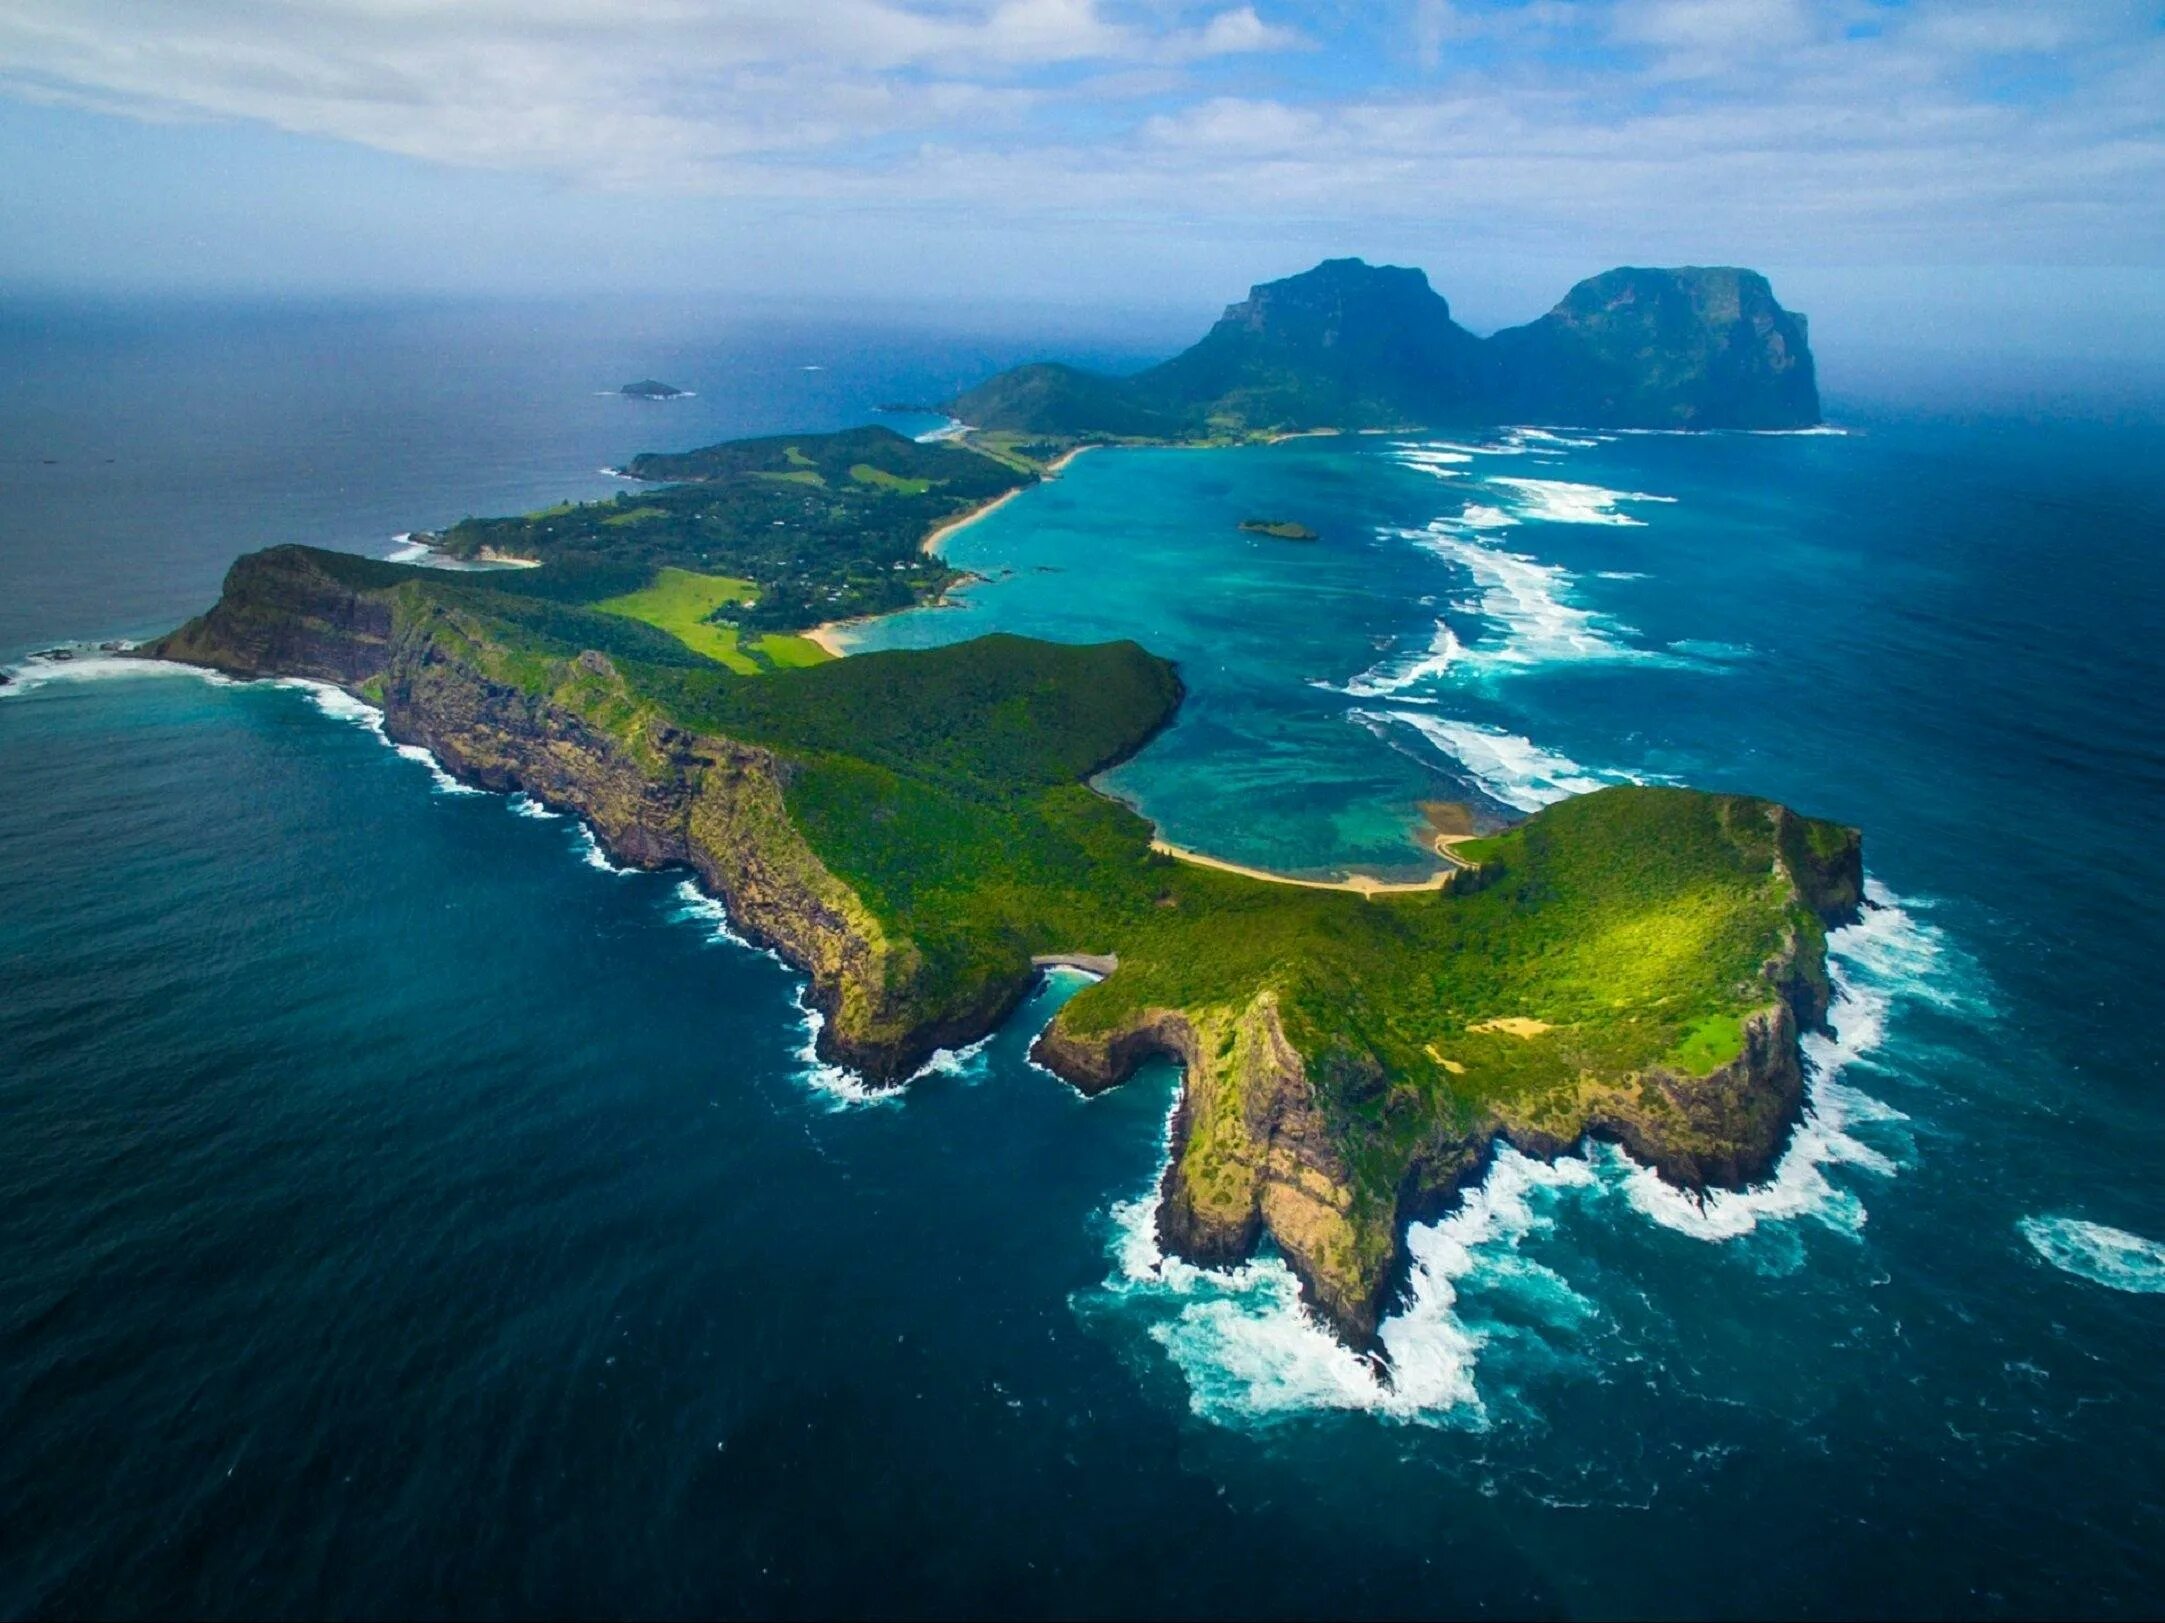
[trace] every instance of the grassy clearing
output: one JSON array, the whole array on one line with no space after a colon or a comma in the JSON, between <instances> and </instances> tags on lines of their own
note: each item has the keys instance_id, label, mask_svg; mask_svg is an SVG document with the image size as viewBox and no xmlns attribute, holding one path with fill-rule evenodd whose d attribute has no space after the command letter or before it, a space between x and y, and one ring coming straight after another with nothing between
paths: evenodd
<instances>
[{"instance_id":1,"label":"grassy clearing","mask_svg":"<svg viewBox=\"0 0 2165 1623\"><path fill-rule=\"evenodd\" d=\"M735 626L709 618L723 608L749 604L757 596L752 582L736 578L706 575L668 566L658 572L650 586L593 605L599 611L638 620L668 633L696 652L741 675L755 675L778 669L798 669L825 662L833 656L805 638L783 634L766 634L747 641Z\"/></svg>"},{"instance_id":2,"label":"grassy clearing","mask_svg":"<svg viewBox=\"0 0 2165 1623\"><path fill-rule=\"evenodd\" d=\"M900 476L866 463L856 463L849 468L849 477L859 483L912 496L922 495L932 488L933 481L926 478Z\"/></svg>"},{"instance_id":3,"label":"grassy clearing","mask_svg":"<svg viewBox=\"0 0 2165 1623\"><path fill-rule=\"evenodd\" d=\"M600 521L608 528L626 528L668 517L666 509L652 504L644 504L612 513Z\"/></svg>"},{"instance_id":4,"label":"grassy clearing","mask_svg":"<svg viewBox=\"0 0 2165 1623\"><path fill-rule=\"evenodd\" d=\"M660 570L649 587L595 604L599 611L642 621L669 633L690 648L742 674L755 674L759 668L740 648L736 627L711 623L708 617L724 606L744 603L754 595L751 581L706 575L672 567Z\"/></svg>"}]
</instances>

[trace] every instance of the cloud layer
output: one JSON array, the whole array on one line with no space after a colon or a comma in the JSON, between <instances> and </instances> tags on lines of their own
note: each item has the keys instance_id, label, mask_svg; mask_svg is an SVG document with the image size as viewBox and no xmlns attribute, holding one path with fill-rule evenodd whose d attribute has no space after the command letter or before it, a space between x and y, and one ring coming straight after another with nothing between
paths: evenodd
<instances>
[{"instance_id":1,"label":"cloud layer","mask_svg":"<svg viewBox=\"0 0 2165 1623\"><path fill-rule=\"evenodd\" d=\"M0 13L0 93L142 120L237 121L469 170L537 175L599 193L756 200L815 212L1209 226L1445 235L1564 256L1592 239L1622 252L1830 262L2158 264L2165 243L2165 31L2154 6L2074 0L2044 6L1975 0L1528 0L1520 5L1418 0L1395 7L1161 0L15 0Z\"/></svg>"}]
</instances>

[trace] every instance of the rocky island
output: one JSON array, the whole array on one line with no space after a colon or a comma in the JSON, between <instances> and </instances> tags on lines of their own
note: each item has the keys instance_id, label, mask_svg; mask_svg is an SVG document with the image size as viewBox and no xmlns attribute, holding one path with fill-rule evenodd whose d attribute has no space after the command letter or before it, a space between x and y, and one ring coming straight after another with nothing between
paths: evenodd
<instances>
[{"instance_id":1,"label":"rocky island","mask_svg":"<svg viewBox=\"0 0 2165 1623\"><path fill-rule=\"evenodd\" d=\"M1050 361L1014 368L962 393L942 409L981 431L1079 439L1156 439L1203 442L1319 430L1396 429L1509 422L1664 429L1776 429L1814 426L1821 414L1804 317L1782 309L1763 275L1732 267L1618 268L1582 282L1540 320L1481 339L1457 323L1421 271L1340 258L1279 281L1257 285L1190 349L1131 377L1108 377Z\"/></svg>"},{"instance_id":2,"label":"rocky island","mask_svg":"<svg viewBox=\"0 0 2165 1623\"><path fill-rule=\"evenodd\" d=\"M1167 725L1183 696L1176 670L1130 641L1072 648L1000 634L945 648L812 663L748 653L843 608L872 612L940 590L947 569L923 547L941 528L1038 478L1028 460L863 430L729 443L631 465L667 487L513 519L469 521L430 539L453 555L517 554L536 569L457 575L288 545L239 559L213 609L143 651L237 675L329 682L381 709L390 738L427 747L453 775L579 815L619 863L690 870L744 932L801 970L823 1018L820 1052L878 1084L902 1084L936 1051L983 1037L1016 1007L1047 960L1087 961L1105 976L1069 1001L1036 1043L1042 1063L1085 1092L1116 1086L1150 1058L1176 1059L1185 1073L1158 1224L1169 1253L1224 1264L1274 1244L1319 1316L1366 1351L1403 1278L1406 1225L1445 1210L1505 1142L1547 1158L1604 1137L1687 1189L1744 1185L1767 1175L1803 1109L1798 1035L1827 1012L1825 932L1860 906L1859 835L1762 800L1668 788L1609 788L1449 846L1450 866L1425 885L1287 883L1168 851L1145 819L1090 785Z\"/></svg>"},{"instance_id":3,"label":"rocky island","mask_svg":"<svg viewBox=\"0 0 2165 1623\"><path fill-rule=\"evenodd\" d=\"M1252 517L1241 521L1238 527L1242 532L1264 536L1275 539L1299 542L1313 542L1320 538L1318 532L1297 522Z\"/></svg>"},{"instance_id":4,"label":"rocky island","mask_svg":"<svg viewBox=\"0 0 2165 1623\"><path fill-rule=\"evenodd\" d=\"M619 393L628 397L652 400L664 400L680 398L686 391L660 380L648 378L628 383L622 386Z\"/></svg>"}]
</instances>

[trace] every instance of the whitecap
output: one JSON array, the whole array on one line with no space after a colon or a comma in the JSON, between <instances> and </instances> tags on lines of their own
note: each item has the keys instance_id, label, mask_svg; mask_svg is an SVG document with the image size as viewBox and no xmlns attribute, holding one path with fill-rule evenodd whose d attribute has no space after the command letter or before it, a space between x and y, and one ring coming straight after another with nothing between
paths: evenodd
<instances>
[{"instance_id":1,"label":"whitecap","mask_svg":"<svg viewBox=\"0 0 2165 1623\"><path fill-rule=\"evenodd\" d=\"M1628 628L1573 601L1576 579L1564 568L1497 546L1479 533L1508 526L1513 521L1496 509L1474 506L1461 515L1435 520L1426 530L1404 532L1429 551L1465 569L1480 594L1472 609L1495 625L1497 636L1470 649L1466 664L1500 674L1555 663L1595 660L1640 660L1664 658L1618 640L1617 634Z\"/></svg>"},{"instance_id":2,"label":"whitecap","mask_svg":"<svg viewBox=\"0 0 2165 1623\"><path fill-rule=\"evenodd\" d=\"M1551 1224L1558 1196L1595 1185L1585 1161L1537 1162L1503 1146L1483 1183L1469 1189L1449 1217L1409 1229L1410 1274L1407 1300L1379 1330L1388 1374L1347 1346L1302 1303L1297 1279L1281 1258L1267 1251L1231 1269L1207 1269L1164 1255L1157 1239L1156 1212L1170 1145L1147 1189L1110 1210L1113 1272L1095 1298L1145 1319L1147 1333L1170 1357L1187 1386L1192 1412L1213 1422L1246 1426L1326 1411L1359 1411L1400 1423L1480 1428L1488 1418L1474 1375L1488 1333L1463 1322L1457 1311L1461 1289L1472 1284L1546 1304L1536 1314L1552 1323L1575 1324L1593 1316L1594 1307L1549 1270L1517 1255L1521 1241Z\"/></svg>"},{"instance_id":3,"label":"whitecap","mask_svg":"<svg viewBox=\"0 0 2165 1623\"><path fill-rule=\"evenodd\" d=\"M1395 695L1416 684L1442 676L1465 651L1452 628L1446 621L1437 620L1427 648L1389 659L1341 686L1320 683L1316 684L1356 698L1374 698Z\"/></svg>"},{"instance_id":4,"label":"whitecap","mask_svg":"<svg viewBox=\"0 0 2165 1623\"><path fill-rule=\"evenodd\" d=\"M1507 438L1522 443L1566 449L1592 448L1609 441L1607 435L1594 435L1583 437L1568 436L1551 430L1529 426L1522 426L1507 430Z\"/></svg>"},{"instance_id":5,"label":"whitecap","mask_svg":"<svg viewBox=\"0 0 2165 1623\"><path fill-rule=\"evenodd\" d=\"M1493 475L1484 482L1511 491L1515 500L1514 515L1526 521L1642 527L1644 520L1618 510L1619 503L1673 503L1677 498L1642 492L1612 490L1601 486L1563 481Z\"/></svg>"},{"instance_id":6,"label":"whitecap","mask_svg":"<svg viewBox=\"0 0 2165 1623\"><path fill-rule=\"evenodd\" d=\"M933 1075L960 1077L980 1073L984 1068L982 1062L992 1036L988 1035L958 1049L939 1048L906 1079L912 1083Z\"/></svg>"},{"instance_id":7,"label":"whitecap","mask_svg":"<svg viewBox=\"0 0 2165 1623\"><path fill-rule=\"evenodd\" d=\"M552 810L540 801L525 793L513 793L508 801L509 808L515 815L536 820L556 820L564 814Z\"/></svg>"},{"instance_id":8,"label":"whitecap","mask_svg":"<svg viewBox=\"0 0 2165 1623\"><path fill-rule=\"evenodd\" d=\"M1852 1234L1862 1229L1863 1204L1825 1175L1835 1165L1891 1177L1901 1159L1863 1137L1892 1140L1907 1117L1839 1078L1883 1040L1888 1002L1910 992L1937 999L1947 952L1940 934L1874 880L1864 919L1829 936L1829 967L1835 990L1834 1034L1806 1037L1812 1109L1766 1186L1699 1199L1672 1188L1609 1145L1545 1164L1501 1145L1486 1177L1444 1219L1408 1229L1409 1275L1406 1300L1379 1328L1389 1379L1338 1341L1300 1302L1297 1281L1282 1260L1268 1254L1228 1271L1201 1270L1160 1253L1154 1217L1169 1149L1148 1189L1111 1210L1114 1271L1099 1296L1145 1316L1149 1335L1170 1355L1187 1385L1194 1413L1218 1423L1251 1425L1305 1414L1355 1409L1402 1422L1479 1427L1488 1421L1478 1375L1481 1357L1499 1332L1463 1315L1466 1293L1511 1291L1522 1312L1568 1336L1598 1318L1600 1309L1551 1269L1521 1254L1521 1242L1553 1225L1564 1200L1604 1202L1612 1195L1666 1229L1711 1241L1734 1240L1766 1224L1811 1218ZM2041 1249L2040 1231L2079 1259L2055 1264L2113 1272L2120 1289L2165 1290L2165 1246L2067 1219L2027 1219L2023 1231Z\"/></svg>"},{"instance_id":9,"label":"whitecap","mask_svg":"<svg viewBox=\"0 0 2165 1623\"><path fill-rule=\"evenodd\" d=\"M1440 478L1456 478L1462 476L1463 467L1473 461L1473 454L1455 449L1445 449L1426 447L1409 447L1395 453L1393 459L1402 466Z\"/></svg>"},{"instance_id":10,"label":"whitecap","mask_svg":"<svg viewBox=\"0 0 2165 1623\"><path fill-rule=\"evenodd\" d=\"M608 857L590 826L580 820L575 825L575 839L585 863L598 871L615 876L624 876L638 871L632 867L618 865Z\"/></svg>"},{"instance_id":11,"label":"whitecap","mask_svg":"<svg viewBox=\"0 0 2165 1623\"><path fill-rule=\"evenodd\" d=\"M1542 748L1523 736L1482 724L1413 711L1353 712L1361 721L1393 721L1411 728L1473 777L1487 793L1500 802L1530 812L1566 798L1629 780L1620 774L1596 773L1558 752Z\"/></svg>"},{"instance_id":12,"label":"whitecap","mask_svg":"<svg viewBox=\"0 0 2165 1623\"><path fill-rule=\"evenodd\" d=\"M701 892L693 881L686 879L676 884L675 891L679 904L671 916L675 921L699 923L709 930L709 941L729 944L744 948L752 948L752 944L734 930L724 903Z\"/></svg>"},{"instance_id":13,"label":"whitecap","mask_svg":"<svg viewBox=\"0 0 2165 1623\"><path fill-rule=\"evenodd\" d=\"M855 1072L820 1058L817 1045L825 1024L825 1016L810 1000L802 983L794 993L804 1039L796 1054L799 1080L827 1098L836 1109L897 1103L903 1098L900 1088L876 1088Z\"/></svg>"},{"instance_id":14,"label":"whitecap","mask_svg":"<svg viewBox=\"0 0 2165 1623\"><path fill-rule=\"evenodd\" d=\"M2165 1243L2091 1221L2064 1216L2025 1216L2015 1226L2041 1257L2058 1269L2100 1285L2125 1292L2144 1294L2165 1293Z\"/></svg>"},{"instance_id":15,"label":"whitecap","mask_svg":"<svg viewBox=\"0 0 2165 1623\"><path fill-rule=\"evenodd\" d=\"M1827 1169L1842 1165L1885 1178L1897 1173L1902 1160L1869 1140L1900 1138L1907 1115L1842 1079L1844 1072L1882 1046L1892 1006L1903 996L1944 1004L1957 995L1944 985L1945 938L1876 881L1869 881L1863 917L1828 935L1828 971L1833 993L1828 1032L1806 1032L1800 1042L1808 1077L1808 1110L1771 1177L1763 1184L1742 1191L1712 1190L1701 1197L1678 1190L1618 1150L1605 1151L1632 1206L1666 1228L1707 1240L1737 1239L1766 1222L1808 1217L1850 1234L1862 1230L1866 1213L1859 1195L1829 1179Z\"/></svg>"},{"instance_id":16,"label":"whitecap","mask_svg":"<svg viewBox=\"0 0 2165 1623\"><path fill-rule=\"evenodd\" d=\"M410 532L398 534L392 538L392 550L385 555L385 561L396 563L412 563L429 557L433 550L427 543L415 541Z\"/></svg>"},{"instance_id":17,"label":"whitecap","mask_svg":"<svg viewBox=\"0 0 2165 1623\"><path fill-rule=\"evenodd\" d=\"M452 777L430 751L420 745L396 743L387 735L382 710L329 683L303 678L279 678L273 686L305 693L317 709L327 716L363 728L402 758L424 766L429 771L436 792L451 795L471 795L483 792Z\"/></svg>"},{"instance_id":18,"label":"whitecap","mask_svg":"<svg viewBox=\"0 0 2165 1623\"><path fill-rule=\"evenodd\" d=\"M1674 641L1667 645L1671 652L1693 659L1725 664L1751 659L1755 652L1749 645L1712 639L1687 638Z\"/></svg>"},{"instance_id":19,"label":"whitecap","mask_svg":"<svg viewBox=\"0 0 2165 1623\"><path fill-rule=\"evenodd\" d=\"M2 667L10 680L0 686L0 699L19 697L55 685L123 679L179 676L193 678L215 686L237 686L235 679L208 668L159 659L125 657L116 650L135 646L124 642L113 645L116 651L70 652L57 659L47 654L31 655L13 666Z\"/></svg>"}]
</instances>

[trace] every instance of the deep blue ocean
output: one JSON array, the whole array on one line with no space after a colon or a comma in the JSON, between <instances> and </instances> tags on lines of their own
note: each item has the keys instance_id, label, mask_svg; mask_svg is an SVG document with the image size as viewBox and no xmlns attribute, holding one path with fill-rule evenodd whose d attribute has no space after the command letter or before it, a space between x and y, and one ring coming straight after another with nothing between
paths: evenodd
<instances>
[{"instance_id":1,"label":"deep blue ocean","mask_svg":"<svg viewBox=\"0 0 2165 1623\"><path fill-rule=\"evenodd\" d=\"M1545 1168L1508 1155L1462 1211L1416 1233L1412 1299L1385 1332L1400 1378L1386 1389L1303 1318L1279 1263L1208 1275L1156 1257L1146 1216L1177 1078L1165 1069L1087 1103L1024 1059L1066 984L1052 983L983 1047L878 1100L810 1061L798 983L672 875L612 872L572 822L449 784L334 696L25 656L54 642L152 633L205 606L235 554L285 540L389 554L400 531L617 489L601 469L640 449L867 420L878 401L930 399L1039 347L1011 332L681 311L48 307L0 313L0 752L0 1614L1332 1613L2145 1615L2165 1598L2165 1100L2156 1038L2165 935L2165 404L2057 378L2050 397L1821 355L1835 434L1676 436L1536 432L1341 437L1229 452L1098 451L951 540L949 557L984 577L955 603L862 628L860 646L950 641L996 627L1076 640L1128 634L1180 662L1190 695L1178 724L1108 781L1187 846L1286 869L1418 868L1413 802L1448 793L1519 809L1627 777L1754 791L1864 827L1875 909L1836 939L1836 1034L1810 1040L1815 1111L1768 1188L1695 1206L1610 1152ZM1077 330L1057 352L1115 362L1168 346ZM662 405L605 392L647 374L697 391ZM1310 524L1314 545L1242 534L1255 515Z\"/></svg>"}]
</instances>

